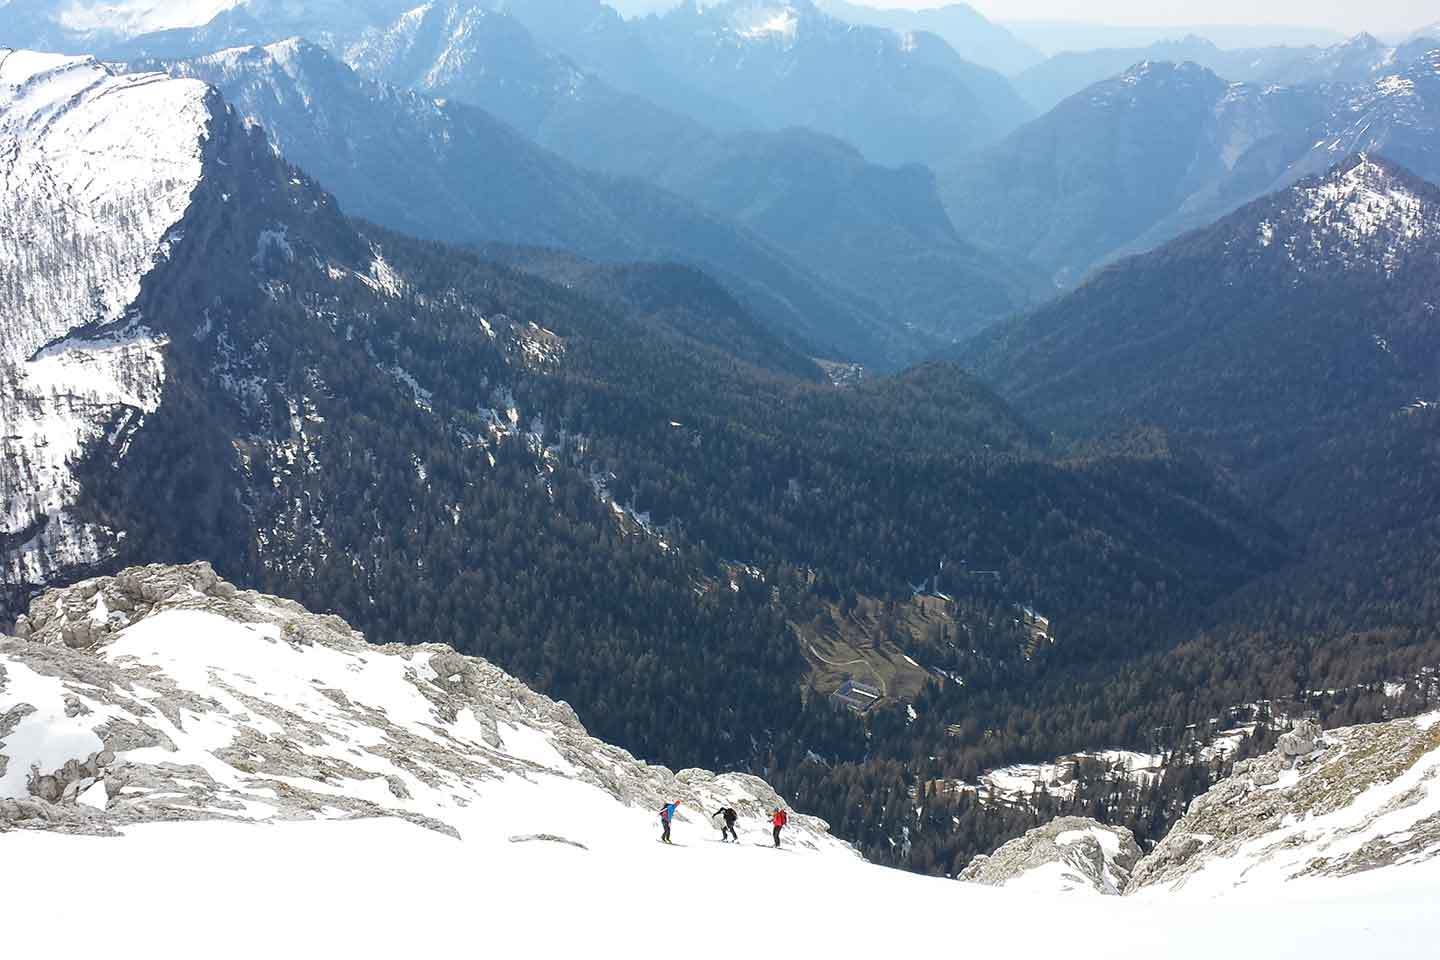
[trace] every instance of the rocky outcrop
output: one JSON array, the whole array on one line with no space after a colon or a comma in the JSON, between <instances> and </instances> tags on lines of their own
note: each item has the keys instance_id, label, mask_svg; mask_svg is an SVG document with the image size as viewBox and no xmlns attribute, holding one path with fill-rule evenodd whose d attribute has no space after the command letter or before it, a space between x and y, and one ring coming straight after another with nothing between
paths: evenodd
<instances>
[{"instance_id":1,"label":"rocky outcrop","mask_svg":"<svg viewBox=\"0 0 1440 960\"><path fill-rule=\"evenodd\" d=\"M1290 768L1304 762L1325 746L1322 733L1318 724L1311 720L1303 720L1291 730L1278 738L1276 750Z\"/></svg>"},{"instance_id":2,"label":"rocky outcrop","mask_svg":"<svg viewBox=\"0 0 1440 960\"><path fill-rule=\"evenodd\" d=\"M1123 891L1142 852L1131 832L1125 828L1108 826L1087 818L1062 817L1005 844L992 855L975 857L959 876L960 880L993 886L1042 885L1049 889L1085 890L1114 895Z\"/></svg>"},{"instance_id":3,"label":"rocky outcrop","mask_svg":"<svg viewBox=\"0 0 1440 960\"><path fill-rule=\"evenodd\" d=\"M1163 841L1139 864L1127 893L1193 886L1215 893L1264 879L1283 881L1305 876L1342 876L1386 866L1433 858L1440 850L1440 714L1423 717L1321 732L1315 724L1303 723L1284 736L1272 753L1237 764L1231 776L1197 799Z\"/></svg>"},{"instance_id":4,"label":"rocky outcrop","mask_svg":"<svg viewBox=\"0 0 1440 960\"><path fill-rule=\"evenodd\" d=\"M397 817L447 834L463 835L487 804L518 784L590 787L582 796L653 810L672 800L698 820L721 805L735 806L743 817L760 819L784 800L759 778L697 770L675 773L590 737L571 707L538 694L491 664L441 645L373 645L338 617L313 614L296 603L234 588L206 564L136 568L44 594L16 624L17 639L0 639L0 829L28 828L99 834L150 821L222 819L255 821ZM818 819L795 814L789 836L798 847L844 847Z\"/></svg>"}]
</instances>

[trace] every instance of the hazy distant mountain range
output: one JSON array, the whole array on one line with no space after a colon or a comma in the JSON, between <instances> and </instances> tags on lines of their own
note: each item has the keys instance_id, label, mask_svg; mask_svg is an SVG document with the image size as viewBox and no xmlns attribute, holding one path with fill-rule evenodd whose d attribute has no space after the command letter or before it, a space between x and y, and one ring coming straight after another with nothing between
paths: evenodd
<instances>
[{"instance_id":1,"label":"hazy distant mountain range","mask_svg":"<svg viewBox=\"0 0 1440 960\"><path fill-rule=\"evenodd\" d=\"M1440 178L1440 49L1403 64L1392 60L1383 68L1366 66L1364 82L1320 82L1289 86L1266 82L1233 83L1194 63L1146 62L1077 94L1000 143L941 173L941 193L961 235L998 251L1034 261L1063 284L1077 281L1097 264L1144 249L1212 221L1249 200L1332 166L1354 152L1388 155L1424 177Z\"/></svg>"},{"instance_id":2,"label":"hazy distant mountain range","mask_svg":"<svg viewBox=\"0 0 1440 960\"><path fill-rule=\"evenodd\" d=\"M942 38L964 59L1007 75L1013 75L1042 61L1045 56L1018 38L1009 30L987 19L966 3L952 3L919 9L881 8L843 0L821 0L817 5L828 14L848 22L881 26L901 32L930 32Z\"/></svg>"},{"instance_id":3,"label":"hazy distant mountain range","mask_svg":"<svg viewBox=\"0 0 1440 960\"><path fill-rule=\"evenodd\" d=\"M1331 82L1365 82L1416 59L1440 41L1440 30L1433 36L1422 35L1394 48L1365 33L1335 45L1298 47L1284 46L1224 49L1197 34L1137 48L1100 49L1084 52L1059 54L1013 77L1016 88L1036 109L1045 112L1086 87L1116 75L1143 61L1195 62L1227 80L1292 85Z\"/></svg>"},{"instance_id":4,"label":"hazy distant mountain range","mask_svg":"<svg viewBox=\"0 0 1440 960\"><path fill-rule=\"evenodd\" d=\"M1120 48L1138 48L1175 40L1187 36L1200 36L1224 48L1235 49L1281 46L1329 46L1344 39L1343 35L1332 30L1300 25L1227 25L1205 24L1158 26L1139 26L1091 23L1080 21L1020 21L1000 20L1000 24L1023 42L1049 56L1070 52Z\"/></svg>"}]
</instances>

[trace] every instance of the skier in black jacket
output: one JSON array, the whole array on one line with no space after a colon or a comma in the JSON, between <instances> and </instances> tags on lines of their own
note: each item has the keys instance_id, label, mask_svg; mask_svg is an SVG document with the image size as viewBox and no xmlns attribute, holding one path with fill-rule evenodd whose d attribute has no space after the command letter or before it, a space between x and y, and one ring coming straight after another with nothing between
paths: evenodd
<instances>
[{"instance_id":1,"label":"skier in black jacket","mask_svg":"<svg viewBox=\"0 0 1440 960\"><path fill-rule=\"evenodd\" d=\"M738 818L738 814L733 808L723 807L712 814L712 818L722 818L724 823L722 830L722 843L728 838L734 842L738 842L738 835L735 829L735 824Z\"/></svg>"}]
</instances>

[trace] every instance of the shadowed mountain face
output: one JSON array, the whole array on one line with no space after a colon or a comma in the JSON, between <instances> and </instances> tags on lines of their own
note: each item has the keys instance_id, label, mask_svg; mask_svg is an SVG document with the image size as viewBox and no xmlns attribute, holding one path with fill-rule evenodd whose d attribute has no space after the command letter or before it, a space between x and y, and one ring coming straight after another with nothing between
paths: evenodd
<instances>
[{"instance_id":1,"label":"shadowed mountain face","mask_svg":"<svg viewBox=\"0 0 1440 960\"><path fill-rule=\"evenodd\" d=\"M660 182L694 201L755 231L837 286L882 305L919 339L942 343L962 338L1043 298L1046 288L1038 271L1022 260L990 253L959 237L943 208L932 172L917 165L894 169L868 164L856 150L841 142L796 128L773 134L739 134L716 139L707 148L678 159L660 175Z\"/></svg>"},{"instance_id":2,"label":"shadowed mountain face","mask_svg":"<svg viewBox=\"0 0 1440 960\"><path fill-rule=\"evenodd\" d=\"M1137 418L1188 431L1232 430L1302 428L1306 424L1390 415L1433 388L1440 337L1426 318L1435 309L1431 292L1440 272L1440 189L1384 160L1355 158L1329 173L1249 205L1214 226L1107 269L1070 295L981 337L975 344L974 364L1027 410L1074 427Z\"/></svg>"},{"instance_id":3,"label":"shadowed mountain face","mask_svg":"<svg viewBox=\"0 0 1440 960\"><path fill-rule=\"evenodd\" d=\"M1434 438L1440 403L1440 299L1440 189L1383 160L1355 158L1329 172L1247 206L1218 224L1104 270L1075 292L1021 320L997 328L972 345L971 364L1023 410L1055 428L1094 435L1140 423L1161 425L1178 444L1200 451L1296 534L1304 555L1291 571L1242 595L1225 609L1227 628L1244 634L1296 620L1330 638L1352 630L1411 630L1432 612L1437 488L1426 480L1440 464Z\"/></svg>"}]
</instances>

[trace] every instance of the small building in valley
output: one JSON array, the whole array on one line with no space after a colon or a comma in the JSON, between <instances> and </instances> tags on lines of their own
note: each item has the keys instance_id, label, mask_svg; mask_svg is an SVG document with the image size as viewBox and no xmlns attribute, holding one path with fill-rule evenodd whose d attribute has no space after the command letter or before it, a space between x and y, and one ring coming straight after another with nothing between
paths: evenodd
<instances>
[{"instance_id":1,"label":"small building in valley","mask_svg":"<svg viewBox=\"0 0 1440 960\"><path fill-rule=\"evenodd\" d=\"M865 713L883 698L882 692L876 687L850 679L844 682L832 695L832 702L860 714Z\"/></svg>"}]
</instances>

